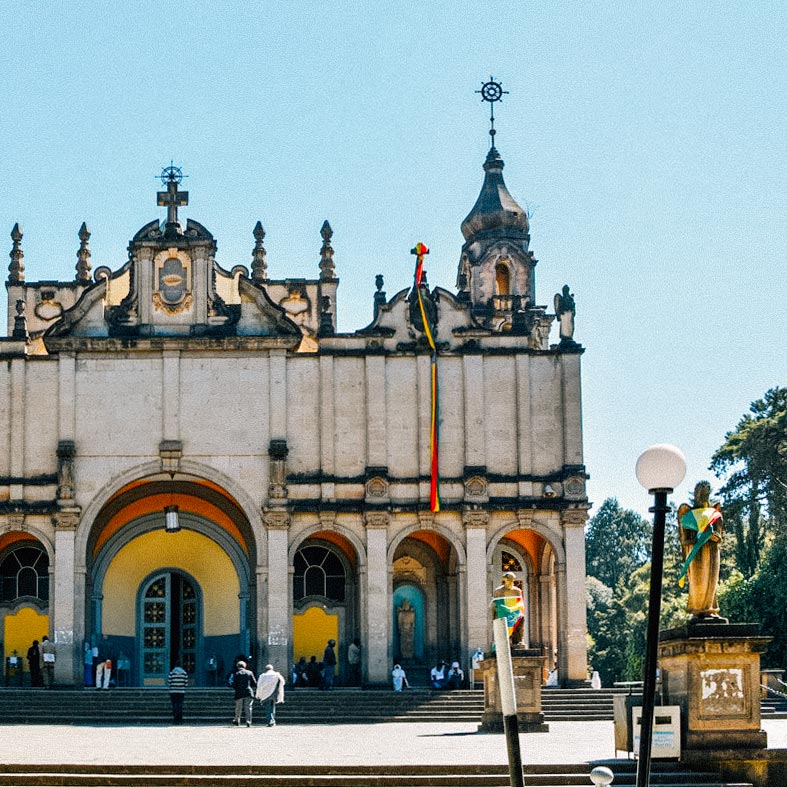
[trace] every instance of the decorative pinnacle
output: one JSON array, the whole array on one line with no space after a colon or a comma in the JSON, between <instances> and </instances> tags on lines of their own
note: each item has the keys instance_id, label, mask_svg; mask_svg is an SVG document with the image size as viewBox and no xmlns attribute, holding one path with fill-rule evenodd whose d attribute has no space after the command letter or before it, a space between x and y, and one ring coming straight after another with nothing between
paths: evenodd
<instances>
[{"instance_id":1,"label":"decorative pinnacle","mask_svg":"<svg viewBox=\"0 0 787 787\"><path fill-rule=\"evenodd\" d=\"M8 269L9 273L8 281L14 283L23 283L25 279L24 274L23 252L21 248L21 241L23 236L23 232L18 223L15 223L11 232L11 236L13 243L11 252L9 254L11 261Z\"/></svg>"},{"instance_id":2,"label":"decorative pinnacle","mask_svg":"<svg viewBox=\"0 0 787 787\"><path fill-rule=\"evenodd\" d=\"M330 242L333 235L333 231L328 221L325 220L321 228L320 233L323 239L320 255L320 280L330 280L335 278L335 269L333 260L334 252Z\"/></svg>"},{"instance_id":3,"label":"decorative pinnacle","mask_svg":"<svg viewBox=\"0 0 787 787\"><path fill-rule=\"evenodd\" d=\"M255 244L252 256L253 259L251 268L252 272L252 281L256 284L263 284L267 279L267 274L266 251L263 244L265 233L264 229L260 221L257 221L253 231L255 239Z\"/></svg>"},{"instance_id":4,"label":"decorative pinnacle","mask_svg":"<svg viewBox=\"0 0 787 787\"><path fill-rule=\"evenodd\" d=\"M76 267L76 280L78 284L89 285L91 281L90 273L91 269L89 241L91 234L85 222L83 222L79 230L78 235L80 242L80 246L76 256L78 260Z\"/></svg>"},{"instance_id":5,"label":"decorative pinnacle","mask_svg":"<svg viewBox=\"0 0 787 787\"><path fill-rule=\"evenodd\" d=\"M503 95L509 92L502 89L502 83L494 79L491 75L489 81L482 84L482 88L474 92L481 94L482 100L490 104L490 147L494 149L494 139L496 132L494 125L494 104L502 99Z\"/></svg>"}]
</instances>

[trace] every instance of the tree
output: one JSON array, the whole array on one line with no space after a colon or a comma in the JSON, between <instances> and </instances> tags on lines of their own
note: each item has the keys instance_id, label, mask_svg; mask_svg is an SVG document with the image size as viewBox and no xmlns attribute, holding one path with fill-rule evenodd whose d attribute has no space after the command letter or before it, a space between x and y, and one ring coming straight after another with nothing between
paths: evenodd
<instances>
[{"instance_id":1,"label":"tree","mask_svg":"<svg viewBox=\"0 0 787 787\"><path fill-rule=\"evenodd\" d=\"M652 524L632 510L623 509L615 498L608 498L603 502L598 511L589 521L586 528L586 557L587 573L598 579L605 585L614 590L621 580L630 576L632 572L648 560L652 535Z\"/></svg>"},{"instance_id":2,"label":"tree","mask_svg":"<svg viewBox=\"0 0 787 787\"><path fill-rule=\"evenodd\" d=\"M787 537L787 388L776 387L767 391L762 399L754 401L735 429L725 435L725 442L713 455L710 468L720 477L725 477L725 482L721 490L727 527L735 535L735 554L737 567L746 578L752 576L761 561L768 531Z\"/></svg>"}]
</instances>

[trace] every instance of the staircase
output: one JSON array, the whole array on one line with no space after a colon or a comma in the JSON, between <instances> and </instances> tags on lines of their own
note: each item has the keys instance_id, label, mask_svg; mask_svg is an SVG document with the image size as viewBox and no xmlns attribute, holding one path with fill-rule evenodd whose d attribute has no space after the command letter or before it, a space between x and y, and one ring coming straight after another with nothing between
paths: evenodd
<instances>
[{"instance_id":1,"label":"staircase","mask_svg":"<svg viewBox=\"0 0 787 787\"><path fill-rule=\"evenodd\" d=\"M368 689L338 688L328 692L311 689L286 690L284 705L277 706L277 720L282 724L361 723L424 721L479 723L483 710L483 690L433 691L418 687L398 694L388 689ZM20 723L43 724L103 723L109 720L130 724L170 723L171 719L169 696L165 690L149 688L124 688L101 691L90 689L6 689L0 690L0 724ZM614 696L629 693L624 689L567 689L547 688L542 691L542 708L547 722L568 721L612 721ZM186 693L185 716L188 723L218 724L229 722L233 712L232 691L224 688L193 688ZM762 700L763 719L787 718L787 700L774 698Z\"/></svg>"},{"instance_id":2,"label":"staircase","mask_svg":"<svg viewBox=\"0 0 787 787\"><path fill-rule=\"evenodd\" d=\"M400 766L256 766L149 765L127 766L83 765L6 765L0 765L0 783L6 787L213 787L217 784L227 787L507 787L510 783L508 771L504 766L438 766L422 765ZM587 787L591 784L589 774L594 764L579 763L571 765L528 765L523 768L525 786L552 787ZM661 787L753 787L750 783L728 783L713 773L688 771L678 765L655 762L652 769L651 784ZM612 787L626 787L635 783L636 763L617 760L603 763L616 774Z\"/></svg>"}]
</instances>

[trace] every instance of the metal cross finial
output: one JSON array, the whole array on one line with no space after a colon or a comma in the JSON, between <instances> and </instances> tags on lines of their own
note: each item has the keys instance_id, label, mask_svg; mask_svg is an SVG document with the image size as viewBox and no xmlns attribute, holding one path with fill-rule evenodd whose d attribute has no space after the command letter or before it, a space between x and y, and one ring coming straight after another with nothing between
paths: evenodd
<instances>
[{"instance_id":1,"label":"metal cross finial","mask_svg":"<svg viewBox=\"0 0 787 787\"><path fill-rule=\"evenodd\" d=\"M157 192L157 206L166 206L168 210L165 234L176 233L179 226L177 212L178 206L184 206L188 204L188 192L178 192L178 186L187 175L183 175L182 170L171 161L170 166L163 168L160 177L162 184L167 188L167 192Z\"/></svg>"},{"instance_id":2,"label":"metal cross finial","mask_svg":"<svg viewBox=\"0 0 787 787\"><path fill-rule=\"evenodd\" d=\"M510 91L502 90L502 83L495 80L493 76L490 76L489 81L482 83L482 88L474 92L482 94L482 101L490 103L490 147L494 147L494 139L496 132L494 125L494 104L498 101L502 100L502 96Z\"/></svg>"}]
</instances>

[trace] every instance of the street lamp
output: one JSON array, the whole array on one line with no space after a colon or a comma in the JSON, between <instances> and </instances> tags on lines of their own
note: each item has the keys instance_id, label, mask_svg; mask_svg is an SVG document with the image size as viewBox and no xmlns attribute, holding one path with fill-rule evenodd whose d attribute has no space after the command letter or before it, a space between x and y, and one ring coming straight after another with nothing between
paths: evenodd
<instances>
[{"instance_id":1,"label":"street lamp","mask_svg":"<svg viewBox=\"0 0 787 787\"><path fill-rule=\"evenodd\" d=\"M683 480L686 470L685 456L673 445L659 444L646 449L637 460L635 471L639 483L654 496L654 505L649 509L654 515L645 667L639 755L636 778L636 787L650 787L650 767L655 701L658 644L662 583L665 523L666 513L671 510L667 503L667 497Z\"/></svg>"}]
</instances>

